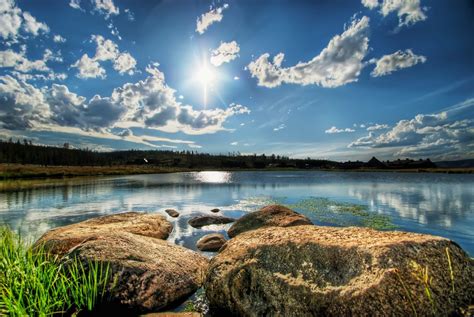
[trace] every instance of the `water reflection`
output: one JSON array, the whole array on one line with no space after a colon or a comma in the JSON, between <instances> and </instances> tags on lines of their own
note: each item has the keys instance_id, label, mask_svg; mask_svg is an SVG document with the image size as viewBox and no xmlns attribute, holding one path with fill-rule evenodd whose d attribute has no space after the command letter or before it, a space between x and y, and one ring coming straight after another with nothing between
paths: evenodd
<instances>
[{"instance_id":1,"label":"water reflection","mask_svg":"<svg viewBox=\"0 0 474 317\"><path fill-rule=\"evenodd\" d=\"M84 220L96 216L128 211L162 212L167 208L177 209L182 215L176 219L168 217L175 227L170 240L194 249L194 242L205 233L218 231L224 233L228 225L195 229L187 225L189 218L198 213L210 213L210 209L218 207L225 216L237 217L264 204L266 200L251 200L256 197L272 197L296 200L311 197L325 197L337 201L369 205L372 211L391 216L400 229L441 235L455 240L474 255L474 175L397 174L375 173L276 172L201 172L154 175L141 175L52 181L10 185L0 184L0 221L8 224L14 229L21 229L24 234L35 237L54 227Z\"/></svg>"}]
</instances>

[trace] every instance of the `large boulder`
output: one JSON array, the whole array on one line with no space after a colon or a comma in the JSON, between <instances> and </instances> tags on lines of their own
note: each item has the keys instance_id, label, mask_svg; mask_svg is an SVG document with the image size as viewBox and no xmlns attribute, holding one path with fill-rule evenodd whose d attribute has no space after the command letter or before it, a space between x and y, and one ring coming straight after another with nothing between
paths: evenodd
<instances>
[{"instance_id":1,"label":"large boulder","mask_svg":"<svg viewBox=\"0 0 474 317\"><path fill-rule=\"evenodd\" d=\"M203 251L207 251L214 252L218 251L226 242L225 236L219 233L214 233L212 234L208 234L204 236L197 241L196 246L199 250Z\"/></svg>"},{"instance_id":2,"label":"large boulder","mask_svg":"<svg viewBox=\"0 0 474 317\"><path fill-rule=\"evenodd\" d=\"M42 245L51 253L59 255L64 255L72 248L86 241L108 233L126 232L159 239L167 239L173 228L172 224L163 216L156 214L152 214L131 212L116 214L94 218L78 223L53 229L44 234L35 244L37 246Z\"/></svg>"},{"instance_id":3,"label":"large boulder","mask_svg":"<svg viewBox=\"0 0 474 317\"><path fill-rule=\"evenodd\" d=\"M86 264L92 261L109 265L111 272L111 280L108 291L110 301L121 305L125 308L140 312L148 312L160 310L182 301L195 292L202 284L208 264L208 259L193 251L167 242L162 240L126 232L119 232L100 235L86 241L72 249L63 259L75 258Z\"/></svg>"},{"instance_id":4,"label":"large boulder","mask_svg":"<svg viewBox=\"0 0 474 317\"><path fill-rule=\"evenodd\" d=\"M264 227L276 226L277 227L286 227L302 225L312 225L312 222L306 217L290 209L280 205L269 205L255 212L250 213L237 220L229 229L228 232L229 237L234 237L240 233Z\"/></svg>"},{"instance_id":5,"label":"large boulder","mask_svg":"<svg viewBox=\"0 0 474 317\"><path fill-rule=\"evenodd\" d=\"M230 223L235 221L236 219L223 216L211 215L200 215L192 218L188 221L189 225L195 228L200 228L204 226L216 224L225 224Z\"/></svg>"},{"instance_id":6,"label":"large boulder","mask_svg":"<svg viewBox=\"0 0 474 317\"><path fill-rule=\"evenodd\" d=\"M178 212L174 209L165 209L165 212L171 217L175 218L179 216L179 212Z\"/></svg>"},{"instance_id":7,"label":"large boulder","mask_svg":"<svg viewBox=\"0 0 474 317\"><path fill-rule=\"evenodd\" d=\"M210 262L205 287L211 310L220 315L265 316L399 316L415 315L422 316L432 315L447 316L460 307L468 305L474 298L474 271L473 262L457 244L440 237L402 232L385 232L353 227L343 228L308 226L262 228L241 234L227 242Z\"/></svg>"}]
</instances>

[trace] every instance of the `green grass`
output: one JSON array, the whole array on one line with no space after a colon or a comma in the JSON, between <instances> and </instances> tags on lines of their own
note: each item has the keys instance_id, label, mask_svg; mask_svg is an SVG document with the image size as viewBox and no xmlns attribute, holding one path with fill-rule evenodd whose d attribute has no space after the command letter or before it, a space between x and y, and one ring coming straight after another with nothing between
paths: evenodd
<instances>
[{"instance_id":1,"label":"green grass","mask_svg":"<svg viewBox=\"0 0 474 317\"><path fill-rule=\"evenodd\" d=\"M47 254L43 249L32 249L17 235L8 228L0 226L0 315L17 316L40 316L63 315L75 315L82 311L91 311L95 305L101 300L109 280L109 267L96 262L83 263L75 258L60 264L57 258Z\"/></svg>"}]
</instances>

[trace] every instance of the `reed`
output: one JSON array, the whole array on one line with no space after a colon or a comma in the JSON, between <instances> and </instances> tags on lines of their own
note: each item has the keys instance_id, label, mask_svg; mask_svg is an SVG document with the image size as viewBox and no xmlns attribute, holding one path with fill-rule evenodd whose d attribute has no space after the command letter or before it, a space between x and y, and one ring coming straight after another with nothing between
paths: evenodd
<instances>
[{"instance_id":1,"label":"reed","mask_svg":"<svg viewBox=\"0 0 474 317\"><path fill-rule=\"evenodd\" d=\"M41 316L64 315L76 315L82 311L92 311L95 305L103 299L109 279L110 271L108 266L95 262L81 262L77 258L63 263L58 261L58 258L50 255L41 248L31 249L21 237L5 227L0 227L0 315L17 316Z\"/></svg>"}]
</instances>

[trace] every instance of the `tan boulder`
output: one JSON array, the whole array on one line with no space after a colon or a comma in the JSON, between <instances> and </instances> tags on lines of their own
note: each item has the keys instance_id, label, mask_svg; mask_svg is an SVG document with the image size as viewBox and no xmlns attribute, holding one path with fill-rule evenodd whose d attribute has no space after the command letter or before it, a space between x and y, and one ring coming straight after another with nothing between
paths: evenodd
<instances>
[{"instance_id":1,"label":"tan boulder","mask_svg":"<svg viewBox=\"0 0 474 317\"><path fill-rule=\"evenodd\" d=\"M47 232L37 241L35 245L44 245L52 254L64 255L72 248L87 240L109 233L125 232L161 239L167 239L173 228L171 223L167 221L165 217L157 214L131 212L116 214L94 218L74 224L53 229Z\"/></svg>"},{"instance_id":2,"label":"tan boulder","mask_svg":"<svg viewBox=\"0 0 474 317\"><path fill-rule=\"evenodd\" d=\"M234 237L240 233L264 227L276 226L277 227L285 227L303 225L312 225L312 222L306 217L290 209L280 205L269 205L255 212L250 213L240 218L229 228L228 233L229 237Z\"/></svg>"},{"instance_id":3,"label":"tan boulder","mask_svg":"<svg viewBox=\"0 0 474 317\"><path fill-rule=\"evenodd\" d=\"M148 237L126 232L104 234L85 241L73 249L65 258L77 258L84 262L95 261L110 265L111 273L111 282L109 288L111 302L120 304L129 309L142 312L158 311L185 299L201 287L208 264L208 259L193 251L156 238Z\"/></svg>"},{"instance_id":4,"label":"tan boulder","mask_svg":"<svg viewBox=\"0 0 474 317\"><path fill-rule=\"evenodd\" d=\"M262 316L422 316L433 315L446 316L474 300L474 273L473 260L456 244L444 238L405 232L386 232L354 227L342 228L309 226L263 228L243 233L228 241L210 263L205 286L211 309L219 315Z\"/></svg>"}]
</instances>

